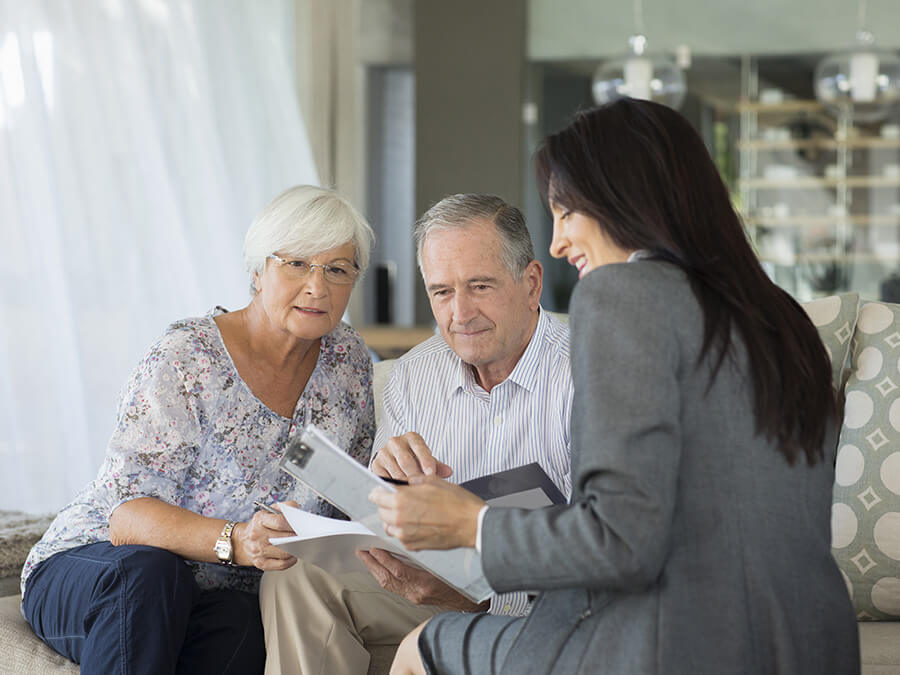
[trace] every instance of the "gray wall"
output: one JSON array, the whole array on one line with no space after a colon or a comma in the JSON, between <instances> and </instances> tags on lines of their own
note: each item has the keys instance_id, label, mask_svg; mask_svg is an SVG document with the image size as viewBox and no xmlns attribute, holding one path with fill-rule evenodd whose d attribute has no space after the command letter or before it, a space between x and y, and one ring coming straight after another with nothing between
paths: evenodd
<instances>
[{"instance_id":1,"label":"gray wall","mask_svg":"<svg viewBox=\"0 0 900 675\"><path fill-rule=\"evenodd\" d=\"M677 45L689 45L695 55L792 54L810 52L828 52L853 45L858 21L858 4L855 0L659 0L643 0L644 27L650 49L672 51ZM534 61L606 57L625 52L628 36L636 32L632 0L528 0L529 23L528 36L528 58ZM893 48L900 48L900 3L896 0L868 0L866 25L875 34L877 45Z\"/></svg>"},{"instance_id":2,"label":"gray wall","mask_svg":"<svg viewBox=\"0 0 900 675\"><path fill-rule=\"evenodd\" d=\"M526 31L526 0L418 0L414 4L414 35L416 108L415 161L417 216L445 195L461 192L484 192L497 194L518 207L522 202L522 94ZM416 318L419 323L426 323L433 319L421 283L418 287Z\"/></svg>"}]
</instances>

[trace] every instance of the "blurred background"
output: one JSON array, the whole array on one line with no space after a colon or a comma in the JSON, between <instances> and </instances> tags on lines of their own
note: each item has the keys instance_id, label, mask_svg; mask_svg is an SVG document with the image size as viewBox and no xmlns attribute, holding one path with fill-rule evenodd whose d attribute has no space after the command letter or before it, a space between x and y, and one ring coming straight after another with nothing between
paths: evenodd
<instances>
[{"instance_id":1,"label":"blurred background","mask_svg":"<svg viewBox=\"0 0 900 675\"><path fill-rule=\"evenodd\" d=\"M301 182L337 187L364 211L379 236L370 272L357 287L347 317L381 357L399 354L434 329L416 266L410 231L416 216L446 194L471 191L496 193L524 209L545 273L543 305L564 312L576 276L566 263L549 258L550 221L535 190L530 157L541 138L565 125L576 111L620 95L650 97L678 108L702 133L769 275L801 301L850 289L867 298L900 302L900 5L894 0L719 0L453 0L0 0L0 509L47 512L61 507L95 474L114 424L118 393L146 349L172 320L204 313L217 304L237 310L250 300L241 254L243 234L260 208L283 189Z\"/></svg>"}]
</instances>

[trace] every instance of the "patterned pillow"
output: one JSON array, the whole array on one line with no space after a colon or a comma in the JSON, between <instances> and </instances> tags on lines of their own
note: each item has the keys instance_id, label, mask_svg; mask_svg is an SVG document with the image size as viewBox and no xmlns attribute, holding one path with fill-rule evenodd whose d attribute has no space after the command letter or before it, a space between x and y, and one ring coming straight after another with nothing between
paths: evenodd
<instances>
[{"instance_id":1,"label":"patterned pillow","mask_svg":"<svg viewBox=\"0 0 900 675\"><path fill-rule=\"evenodd\" d=\"M900 619L900 387L900 305L866 301L861 308L854 338L850 373L846 386L844 419L839 439L832 512L832 539L833 553L843 573L859 620Z\"/></svg>"},{"instance_id":2,"label":"patterned pillow","mask_svg":"<svg viewBox=\"0 0 900 675\"><path fill-rule=\"evenodd\" d=\"M840 389L842 374L846 363L857 318L859 306L859 294L854 292L831 296L807 302L801 304L816 327L832 362L833 384L836 390Z\"/></svg>"}]
</instances>

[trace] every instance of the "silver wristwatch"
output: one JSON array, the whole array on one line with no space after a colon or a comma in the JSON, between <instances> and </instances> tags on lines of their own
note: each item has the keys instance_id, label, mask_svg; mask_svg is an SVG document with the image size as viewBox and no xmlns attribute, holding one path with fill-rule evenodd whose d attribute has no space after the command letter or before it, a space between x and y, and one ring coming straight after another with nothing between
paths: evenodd
<instances>
[{"instance_id":1,"label":"silver wristwatch","mask_svg":"<svg viewBox=\"0 0 900 675\"><path fill-rule=\"evenodd\" d=\"M214 552L219 562L226 565L234 565L234 553L231 536L237 522L232 520L226 523L214 546Z\"/></svg>"}]
</instances>

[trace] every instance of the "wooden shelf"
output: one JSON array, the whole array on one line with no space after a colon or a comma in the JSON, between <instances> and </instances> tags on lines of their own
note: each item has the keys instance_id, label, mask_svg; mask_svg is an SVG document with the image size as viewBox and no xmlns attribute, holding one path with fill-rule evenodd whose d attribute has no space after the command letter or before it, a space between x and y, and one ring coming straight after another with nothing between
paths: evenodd
<instances>
[{"instance_id":1,"label":"wooden shelf","mask_svg":"<svg viewBox=\"0 0 900 675\"><path fill-rule=\"evenodd\" d=\"M884 215L849 215L841 216L809 215L799 215L779 218L766 218L759 216L753 216L745 217L744 221L747 226L754 227L777 228L814 227L848 225L859 227L870 226L900 226L900 216Z\"/></svg>"},{"instance_id":2,"label":"wooden shelf","mask_svg":"<svg viewBox=\"0 0 900 675\"><path fill-rule=\"evenodd\" d=\"M751 189L794 189L833 188L844 186L852 188L887 187L900 187L900 177L871 176L826 177L808 176L801 176L796 178L788 179L747 178L740 179L741 186Z\"/></svg>"},{"instance_id":3,"label":"wooden shelf","mask_svg":"<svg viewBox=\"0 0 900 675\"><path fill-rule=\"evenodd\" d=\"M900 254L859 253L843 254L817 253L807 253L789 257L767 256L764 250L758 254L761 262L774 264L782 266L794 266L802 264L827 263L837 263L850 265L862 263L868 263L895 264L900 262Z\"/></svg>"},{"instance_id":4,"label":"wooden shelf","mask_svg":"<svg viewBox=\"0 0 900 675\"><path fill-rule=\"evenodd\" d=\"M741 112L774 113L818 112L824 110L822 104L814 100L786 100L779 103L767 103L743 100L737 103L737 110Z\"/></svg>"},{"instance_id":5,"label":"wooden shelf","mask_svg":"<svg viewBox=\"0 0 900 675\"><path fill-rule=\"evenodd\" d=\"M395 358L401 355L416 345L435 335L435 329L431 326L418 326L408 327L385 325L366 325L356 329L369 347L382 359Z\"/></svg>"},{"instance_id":6,"label":"wooden shelf","mask_svg":"<svg viewBox=\"0 0 900 675\"><path fill-rule=\"evenodd\" d=\"M737 147L742 150L789 150L816 149L836 150L840 148L883 149L900 149L900 139L893 138L869 137L860 137L841 140L826 138L771 140L764 139L738 140Z\"/></svg>"}]
</instances>

